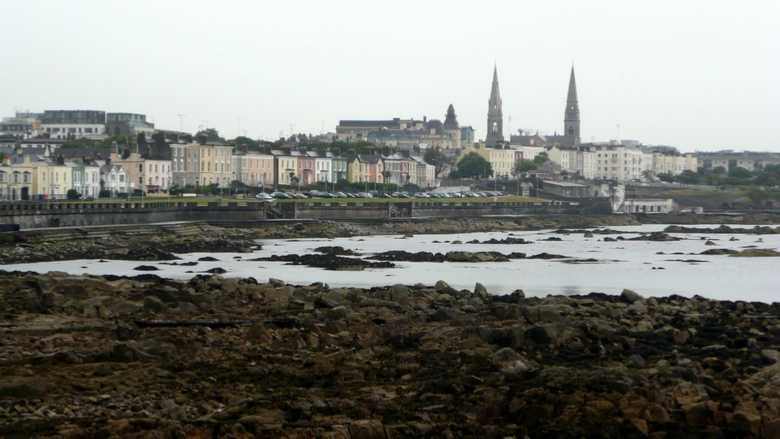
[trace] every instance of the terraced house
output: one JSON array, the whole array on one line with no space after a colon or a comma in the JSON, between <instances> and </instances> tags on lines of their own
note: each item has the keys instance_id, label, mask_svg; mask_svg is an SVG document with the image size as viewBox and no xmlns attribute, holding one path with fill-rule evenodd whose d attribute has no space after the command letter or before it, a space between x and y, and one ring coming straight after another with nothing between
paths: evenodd
<instances>
[{"instance_id":1,"label":"terraced house","mask_svg":"<svg viewBox=\"0 0 780 439\"><path fill-rule=\"evenodd\" d=\"M273 150L272 153L275 158L275 176L276 178L275 185L291 185L293 181L293 178L297 178L298 172L298 161L297 157L292 156L290 150Z\"/></svg>"},{"instance_id":2,"label":"terraced house","mask_svg":"<svg viewBox=\"0 0 780 439\"><path fill-rule=\"evenodd\" d=\"M274 174L274 155L256 152L250 152L245 155L246 163L246 180L241 180L245 183L251 186L259 186L268 187L274 184L275 177Z\"/></svg>"},{"instance_id":3,"label":"terraced house","mask_svg":"<svg viewBox=\"0 0 780 439\"><path fill-rule=\"evenodd\" d=\"M381 173L384 167L384 163L381 156L377 155L349 155L348 180L351 182L363 182L382 183L383 181Z\"/></svg>"},{"instance_id":4,"label":"terraced house","mask_svg":"<svg viewBox=\"0 0 780 439\"><path fill-rule=\"evenodd\" d=\"M217 186L225 188L229 187L233 177L232 173L233 151L232 146L216 143L206 142L204 137L200 143L171 144L173 182L181 187Z\"/></svg>"}]
</instances>

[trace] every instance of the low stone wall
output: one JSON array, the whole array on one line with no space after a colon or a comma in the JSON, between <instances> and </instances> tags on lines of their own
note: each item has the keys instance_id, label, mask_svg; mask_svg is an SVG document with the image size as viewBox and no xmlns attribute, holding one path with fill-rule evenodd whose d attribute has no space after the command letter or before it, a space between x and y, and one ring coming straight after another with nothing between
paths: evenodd
<instances>
[{"instance_id":1,"label":"low stone wall","mask_svg":"<svg viewBox=\"0 0 780 439\"><path fill-rule=\"evenodd\" d=\"M221 206L216 203L200 205L196 202L175 203L171 202L157 202L151 203L130 202L126 203L26 203L0 204L0 223L17 224L23 229L51 227L89 226L124 224L140 224L182 221L200 221L232 219L237 220L257 220L265 218L261 205L254 203L243 206L233 203Z\"/></svg>"},{"instance_id":2,"label":"low stone wall","mask_svg":"<svg viewBox=\"0 0 780 439\"><path fill-rule=\"evenodd\" d=\"M518 202L464 202L425 203L411 202L365 203L354 202L342 203L295 203L293 208L285 211L285 218L310 219L411 218L440 217L475 217L505 215L549 214L577 214L586 206L577 203L555 202L522 203ZM610 215L611 211L601 212Z\"/></svg>"},{"instance_id":3,"label":"low stone wall","mask_svg":"<svg viewBox=\"0 0 780 439\"><path fill-rule=\"evenodd\" d=\"M58 203L0 203L0 224L17 224L23 229L52 227L91 226L126 224L140 224L185 221L260 221L268 219L323 219L330 220L447 217L474 217L504 215L554 214L577 214L587 207L581 204L554 201L539 203L497 202L447 202L439 203L395 202L373 203L349 202L345 203L312 201L308 202L267 204L259 203L249 203L241 206L233 201L225 204L211 203L200 205L196 202ZM605 214L612 212L594 212Z\"/></svg>"}]
</instances>

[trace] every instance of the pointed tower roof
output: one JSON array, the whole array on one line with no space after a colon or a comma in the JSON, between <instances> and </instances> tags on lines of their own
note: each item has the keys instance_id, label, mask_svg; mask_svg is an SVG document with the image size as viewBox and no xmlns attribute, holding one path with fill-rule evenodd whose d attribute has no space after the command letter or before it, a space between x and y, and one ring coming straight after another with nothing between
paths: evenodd
<instances>
[{"instance_id":1,"label":"pointed tower roof","mask_svg":"<svg viewBox=\"0 0 780 439\"><path fill-rule=\"evenodd\" d=\"M577 104L578 102L576 84L574 67L572 64L569 86L568 90L567 103L573 104Z\"/></svg>"},{"instance_id":2,"label":"pointed tower roof","mask_svg":"<svg viewBox=\"0 0 780 439\"><path fill-rule=\"evenodd\" d=\"M487 116L487 134L485 140L487 145L492 146L504 141L503 132L503 124L502 101L500 95L497 72L497 65L494 65L494 72L490 99L489 100L489 107Z\"/></svg>"},{"instance_id":3,"label":"pointed tower roof","mask_svg":"<svg viewBox=\"0 0 780 439\"><path fill-rule=\"evenodd\" d=\"M458 129L459 127L456 117L457 117L455 113L454 106L450 104L447 111L445 120L443 125L445 129Z\"/></svg>"},{"instance_id":4,"label":"pointed tower roof","mask_svg":"<svg viewBox=\"0 0 780 439\"><path fill-rule=\"evenodd\" d=\"M498 78L497 73L497 65L494 65L494 74L492 84L491 94L490 101L492 102L496 102L496 101L500 102L500 95Z\"/></svg>"},{"instance_id":5,"label":"pointed tower roof","mask_svg":"<svg viewBox=\"0 0 780 439\"><path fill-rule=\"evenodd\" d=\"M576 145L580 143L580 113L577 94L574 67L572 64L567 100L564 119L564 128L563 135L567 137L567 142Z\"/></svg>"}]
</instances>

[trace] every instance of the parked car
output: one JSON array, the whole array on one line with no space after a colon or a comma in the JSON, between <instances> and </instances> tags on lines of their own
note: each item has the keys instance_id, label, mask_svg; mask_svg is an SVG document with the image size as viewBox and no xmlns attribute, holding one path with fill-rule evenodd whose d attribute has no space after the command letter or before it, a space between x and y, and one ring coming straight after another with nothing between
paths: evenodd
<instances>
[{"instance_id":1,"label":"parked car","mask_svg":"<svg viewBox=\"0 0 780 439\"><path fill-rule=\"evenodd\" d=\"M414 197L417 198L429 199L431 197L427 194L422 192L417 192L419 193L415 193Z\"/></svg>"},{"instance_id":2,"label":"parked car","mask_svg":"<svg viewBox=\"0 0 780 439\"><path fill-rule=\"evenodd\" d=\"M274 200L274 197L264 192L263 192L256 194L256 198L260 200L268 201L270 200Z\"/></svg>"},{"instance_id":3,"label":"parked car","mask_svg":"<svg viewBox=\"0 0 780 439\"><path fill-rule=\"evenodd\" d=\"M291 199L293 198L289 195L283 192L275 192L271 194L272 197L276 199Z\"/></svg>"},{"instance_id":4,"label":"parked car","mask_svg":"<svg viewBox=\"0 0 780 439\"><path fill-rule=\"evenodd\" d=\"M330 193L326 192L321 192L317 194L317 197L324 198L334 198L334 195Z\"/></svg>"},{"instance_id":5,"label":"parked car","mask_svg":"<svg viewBox=\"0 0 780 439\"><path fill-rule=\"evenodd\" d=\"M347 197L346 193L340 191L333 194L333 195L338 198L347 198Z\"/></svg>"}]
</instances>

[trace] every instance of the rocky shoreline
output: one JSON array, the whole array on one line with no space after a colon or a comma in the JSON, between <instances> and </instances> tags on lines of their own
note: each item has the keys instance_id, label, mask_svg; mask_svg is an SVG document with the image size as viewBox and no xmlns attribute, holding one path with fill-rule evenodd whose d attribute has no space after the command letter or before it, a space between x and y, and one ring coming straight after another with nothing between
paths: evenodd
<instances>
[{"instance_id":1,"label":"rocky shoreline","mask_svg":"<svg viewBox=\"0 0 780 439\"><path fill-rule=\"evenodd\" d=\"M645 298L627 289L620 297L601 294L528 298L519 290L508 296L493 296L478 283L472 291L457 291L440 281L435 285L397 285L367 289L288 285L278 280L233 279L200 275L184 283L146 274L130 278L0 272L0 334L0 429L6 437L76 438L112 437L295 438L498 437L558 438L603 437L619 438L780 437L780 305L679 297Z\"/></svg>"},{"instance_id":2,"label":"rocky shoreline","mask_svg":"<svg viewBox=\"0 0 780 439\"><path fill-rule=\"evenodd\" d=\"M586 232L584 228L605 228L591 233L608 235L618 233L608 227L639 225L664 220L673 224L717 223L747 225L780 223L780 215L728 216L666 216L642 218L642 222L628 215L590 216L571 215L567 216L538 216L504 219L491 218L416 220L369 223L322 221L291 223L256 223L251 227L219 227L205 224L193 223L184 228L181 234L172 232L163 226L157 226L159 233L138 235L122 228L108 228L95 235L80 235L63 240L48 239L45 233L38 231L8 235L14 239L0 240L0 265L82 259L104 259L146 261L168 261L177 259L175 253L218 252L249 253L258 247L258 240L267 239L327 238L382 235L446 234L503 231L520 231L552 229L564 234ZM709 229L708 233L747 233L754 234L777 233L777 228L765 227L761 228L721 226ZM522 243L521 239L509 237L504 244ZM672 226L675 232L685 232L685 226ZM155 230L153 225L143 228Z\"/></svg>"}]
</instances>

